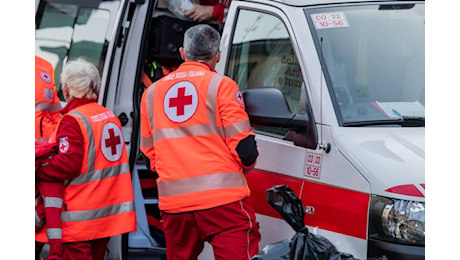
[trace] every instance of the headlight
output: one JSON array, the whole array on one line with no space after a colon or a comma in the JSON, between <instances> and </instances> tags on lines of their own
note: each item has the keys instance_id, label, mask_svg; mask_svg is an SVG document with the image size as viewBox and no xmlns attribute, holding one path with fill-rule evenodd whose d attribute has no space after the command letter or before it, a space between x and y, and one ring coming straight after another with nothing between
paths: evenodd
<instances>
[{"instance_id":1,"label":"headlight","mask_svg":"<svg viewBox=\"0 0 460 260\"><path fill-rule=\"evenodd\" d=\"M371 225L369 231L371 237L384 240L390 240L395 242L413 244L424 245L425 241L425 203L423 202L392 199L374 195L371 200L370 225Z\"/></svg>"}]
</instances>

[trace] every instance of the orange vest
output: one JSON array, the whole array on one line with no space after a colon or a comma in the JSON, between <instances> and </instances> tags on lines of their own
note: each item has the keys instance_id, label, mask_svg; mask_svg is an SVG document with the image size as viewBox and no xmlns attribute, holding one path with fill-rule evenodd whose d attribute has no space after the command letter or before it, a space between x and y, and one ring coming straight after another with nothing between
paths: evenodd
<instances>
[{"instance_id":1,"label":"orange vest","mask_svg":"<svg viewBox=\"0 0 460 260\"><path fill-rule=\"evenodd\" d=\"M249 190L242 169L242 164L236 150L239 141L252 134L248 117L244 109L241 92L235 82L229 78L209 70L206 65L195 62L185 62L178 69L159 80L147 89L142 98L141 105L141 150L151 161L151 168L159 174L157 181L159 197L159 206L161 210L171 213L185 212L206 209L230 203L249 196Z\"/></svg>"},{"instance_id":2,"label":"orange vest","mask_svg":"<svg viewBox=\"0 0 460 260\"><path fill-rule=\"evenodd\" d=\"M57 90L54 81L54 71L52 65L47 61L35 55L35 141L40 142L47 142L56 127L60 117L59 111L61 108L60 101L57 95Z\"/></svg>"},{"instance_id":3,"label":"orange vest","mask_svg":"<svg viewBox=\"0 0 460 260\"><path fill-rule=\"evenodd\" d=\"M80 176L66 182L63 204L63 210L61 214L62 226L62 242L86 241L113 236L137 230L131 177L127 153L119 120L110 110L96 103L90 103L79 107L64 115L73 117L78 123L83 134L85 151L83 164ZM42 241L44 233L36 236L36 241Z\"/></svg>"}]
</instances>

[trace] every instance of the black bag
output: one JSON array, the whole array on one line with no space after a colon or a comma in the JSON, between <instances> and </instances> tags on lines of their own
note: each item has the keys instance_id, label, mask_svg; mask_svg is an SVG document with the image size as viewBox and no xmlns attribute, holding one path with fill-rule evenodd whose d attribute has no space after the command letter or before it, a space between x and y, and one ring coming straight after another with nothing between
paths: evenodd
<instances>
[{"instance_id":1,"label":"black bag","mask_svg":"<svg viewBox=\"0 0 460 260\"><path fill-rule=\"evenodd\" d=\"M267 190L266 195L266 200L283 218L296 232L290 240L285 240L265 247L263 251L256 255L250 260L267 260L278 259L301 260L359 260L348 254L339 252L333 244L329 240L322 236L309 233L308 229L304 223L304 218L305 214L302 202L290 188L286 185L278 185ZM380 260L387 260L386 256L374 258L367 259Z\"/></svg>"},{"instance_id":2,"label":"black bag","mask_svg":"<svg viewBox=\"0 0 460 260\"><path fill-rule=\"evenodd\" d=\"M292 190L286 185L279 185L267 190L266 197L267 202L271 205L296 232L290 242L290 247L289 260L340 260L341 258L340 253L330 241L323 237L309 233L307 228L304 223L305 212L302 202Z\"/></svg>"},{"instance_id":3,"label":"black bag","mask_svg":"<svg viewBox=\"0 0 460 260\"><path fill-rule=\"evenodd\" d=\"M183 44L184 34L187 29L198 24L197 22L183 20L168 16L160 16L152 19L152 27L149 39L150 47L148 54L150 61L156 61L163 65L172 66L176 66L183 62L180 56L179 49ZM219 24L208 24L211 26L219 31Z\"/></svg>"}]
</instances>

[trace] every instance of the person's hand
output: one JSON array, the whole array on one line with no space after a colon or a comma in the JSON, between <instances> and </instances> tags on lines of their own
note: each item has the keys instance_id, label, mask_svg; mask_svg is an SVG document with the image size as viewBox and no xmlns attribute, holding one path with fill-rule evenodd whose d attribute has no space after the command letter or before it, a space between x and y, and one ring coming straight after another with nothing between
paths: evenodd
<instances>
[{"instance_id":1,"label":"person's hand","mask_svg":"<svg viewBox=\"0 0 460 260\"><path fill-rule=\"evenodd\" d=\"M185 16L191 19L196 22L203 22L212 19L213 10L213 6L211 5L204 5L194 4L194 8L188 11L184 12L184 16Z\"/></svg>"}]
</instances>

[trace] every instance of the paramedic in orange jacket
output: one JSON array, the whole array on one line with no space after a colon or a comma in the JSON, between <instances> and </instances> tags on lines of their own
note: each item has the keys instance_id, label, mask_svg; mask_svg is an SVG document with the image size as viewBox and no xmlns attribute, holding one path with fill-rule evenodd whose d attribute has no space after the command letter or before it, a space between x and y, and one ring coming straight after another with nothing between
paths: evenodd
<instances>
[{"instance_id":1,"label":"paramedic in orange jacket","mask_svg":"<svg viewBox=\"0 0 460 260\"><path fill-rule=\"evenodd\" d=\"M54 70L52 65L47 61L41 57L35 56L35 141L40 142L47 142L55 128L59 120L60 116L59 110L61 109L60 101L57 95L57 91L54 80Z\"/></svg>"},{"instance_id":2,"label":"paramedic in orange jacket","mask_svg":"<svg viewBox=\"0 0 460 260\"><path fill-rule=\"evenodd\" d=\"M50 159L46 165L42 166L37 174L40 179L47 181L60 181L67 180L64 192L63 207L61 215L62 225L63 259L77 260L86 259L101 260L105 259L106 250L110 237L136 230L132 185L127 153L119 120L112 111L98 104L97 99L100 86L100 76L95 66L82 58L67 63L61 75L64 97L68 103L60 112L64 114L58 125L55 140L58 145L58 153ZM43 232L36 235L36 241L46 242L46 234Z\"/></svg>"},{"instance_id":3,"label":"paramedic in orange jacket","mask_svg":"<svg viewBox=\"0 0 460 260\"><path fill-rule=\"evenodd\" d=\"M57 94L57 90L55 86L54 77L54 68L48 61L36 55L35 58L35 141L37 147L37 143L47 143L55 129L60 118L59 110L61 109L60 101ZM61 250L60 236L59 234L55 236L50 233L48 237L50 238L49 242L50 246L49 254L47 259L60 259L59 257ZM53 229L51 230L58 230L53 228L60 226L60 222L58 218L60 214L58 209L55 214L47 219ZM36 242L36 259L39 259L39 255L44 244ZM53 187L57 183L62 187L63 183L62 181L58 182L52 182ZM56 208L47 207L46 211L54 211ZM63 189L59 188L55 192L60 193ZM36 189L44 185L37 186L38 180L36 180Z\"/></svg>"},{"instance_id":4,"label":"paramedic in orange jacket","mask_svg":"<svg viewBox=\"0 0 460 260\"><path fill-rule=\"evenodd\" d=\"M159 198L159 207L162 213L168 260L181 259L194 260L200 254L206 240L212 245L215 259L249 259L258 252L258 245L260 234L253 209L248 203L249 190L244 174L249 172L255 165L258 154L256 144L244 106L241 91L233 80L215 72L214 67L220 58L219 44L221 35L210 26L202 24L192 27L185 32L184 47L180 49L181 56L185 61L178 69L152 84L143 95L141 103L141 150L150 160L151 169L159 175L157 182Z\"/></svg>"}]
</instances>

